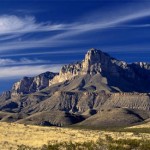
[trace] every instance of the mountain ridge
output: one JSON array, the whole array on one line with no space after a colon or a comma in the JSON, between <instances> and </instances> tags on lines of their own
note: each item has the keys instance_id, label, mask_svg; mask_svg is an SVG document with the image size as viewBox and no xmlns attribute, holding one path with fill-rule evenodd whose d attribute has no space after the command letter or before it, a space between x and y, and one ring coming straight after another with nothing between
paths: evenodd
<instances>
[{"instance_id":1,"label":"mountain ridge","mask_svg":"<svg viewBox=\"0 0 150 150\"><path fill-rule=\"evenodd\" d=\"M150 63L142 62L137 62L131 63L129 64L124 61L120 61L112 57L108 54L96 49L93 48L89 50L85 56L85 58L80 62L69 64L62 67L59 73L47 72L41 74L34 77L25 77L19 81L13 84L11 92L14 94L12 95L19 94L29 94L43 89L54 84L65 81L70 80L75 77L79 75L84 75L88 74L92 75L99 74L103 75L107 77L107 74L112 74L110 75L118 77L120 76L124 76L129 79L133 79L137 78L137 80L140 80L142 75L145 81L145 75L143 74L148 74L146 78L147 80L147 77L149 82L150 80ZM28 89L21 89L21 86L25 87L29 86ZM138 74L139 76L138 77L134 74ZM46 82L44 83L39 83L41 82ZM23 85L26 83L28 85Z\"/></svg>"},{"instance_id":2,"label":"mountain ridge","mask_svg":"<svg viewBox=\"0 0 150 150\"><path fill-rule=\"evenodd\" d=\"M15 121L23 123L32 124L36 123L40 125L44 124L53 125L59 125L60 126L72 124L80 122L79 125L85 125L89 122L91 117L99 120L100 125L105 126L109 122L107 117L105 117L105 113L100 113L100 116L102 115L103 120L100 119L97 113L103 110L108 114L111 109L113 113L112 115L115 119L111 121L115 127L115 125L120 126L115 121L120 113L130 119L126 124L126 119L122 120L120 125L129 125L140 122L144 121L150 117L150 63L136 63L128 64L124 61L120 61L114 58L103 52L96 49L92 49L87 52L83 61L63 66L59 73L59 74L50 72L42 74L42 79L37 76L39 80L38 81L36 77L30 78L27 77L22 80L29 80L29 84L22 86L26 89L24 93L21 93L20 89L21 85L20 84L17 88L13 86L12 90L4 93L0 97L0 111L16 113L11 116L7 117L2 116L2 120L10 121L9 117L13 118ZM55 114L59 114L63 111L63 115L57 120L57 115ZM48 78L46 75L46 84L40 80L45 81L45 74L48 74ZM53 117L56 117L57 122L53 121ZM43 83L42 86L37 83ZM65 116L69 118L64 120ZM32 86L34 82L36 86ZM84 124L83 120L87 120ZM97 123L93 124L94 127ZM18 83L19 85L22 81ZM134 121L131 120L134 118ZM131 112L131 114L127 113Z\"/></svg>"}]
</instances>

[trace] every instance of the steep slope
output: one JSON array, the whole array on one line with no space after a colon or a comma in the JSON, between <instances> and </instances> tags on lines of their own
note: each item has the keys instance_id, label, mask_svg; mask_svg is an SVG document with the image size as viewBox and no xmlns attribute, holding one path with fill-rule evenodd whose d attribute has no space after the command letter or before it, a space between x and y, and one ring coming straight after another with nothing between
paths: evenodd
<instances>
[{"instance_id":1,"label":"steep slope","mask_svg":"<svg viewBox=\"0 0 150 150\"><path fill-rule=\"evenodd\" d=\"M0 97L0 101L4 99L5 100L18 96L26 94L35 93L33 92L39 91L49 86L49 81L53 79L57 74L57 73L50 72L47 72L43 73L34 77L25 77L19 81L15 83L14 84L12 87L13 88L9 91L3 92Z\"/></svg>"},{"instance_id":2,"label":"steep slope","mask_svg":"<svg viewBox=\"0 0 150 150\"><path fill-rule=\"evenodd\" d=\"M17 123L30 124L35 125L52 126L64 126L74 124L82 121L85 119L81 116L72 114L64 112L65 111L41 111L43 112L39 112L34 114L30 116L25 118L26 119L19 119L21 120L17 121Z\"/></svg>"},{"instance_id":3,"label":"steep slope","mask_svg":"<svg viewBox=\"0 0 150 150\"><path fill-rule=\"evenodd\" d=\"M118 76L119 72L118 74L117 65L118 67L120 66L124 68L126 68L127 64L125 62L121 61L119 61L111 57L107 54L102 52L102 51L94 49L90 49L85 56L85 58L82 62L78 62L74 64L71 64L63 66L58 76L57 76L52 80L50 81L50 85L56 83L61 82L66 80L70 80L71 78L76 76L79 75L84 75L88 74L92 75L99 74L109 73L112 75Z\"/></svg>"},{"instance_id":4,"label":"steep slope","mask_svg":"<svg viewBox=\"0 0 150 150\"><path fill-rule=\"evenodd\" d=\"M4 93L0 96L0 111L4 111L19 114L20 118L16 115L12 115L12 119L13 118L19 122L33 124L42 124L42 122L46 122L50 125L64 125L73 124L78 121L82 118L89 118L95 117L99 119L93 119L101 123L101 115L95 114L102 110L108 109L112 109L111 118L114 118L120 113L122 117L118 118L120 120L124 115L125 119L116 123L122 125L127 125L143 121L149 118L150 104L150 64L141 62L137 63L127 64L127 63L113 58L107 54L95 49L90 49L87 53L84 60L76 63L63 66L59 74L48 72L42 74L38 76L32 78L26 77L20 81L14 84L12 90ZM129 113L128 109L133 111L140 110L140 114L144 113L146 117L138 117L137 115ZM71 114L69 118L65 122L65 113ZM111 114L104 111L102 114L104 117ZM53 112L60 112L60 119L56 113L51 113ZM77 121L74 122L70 121L72 117ZM4 116L5 119L1 118L1 120L7 120L7 116ZM115 119L111 123L115 122ZM125 121L127 118L128 122ZM86 119L84 122L86 123Z\"/></svg>"},{"instance_id":5,"label":"steep slope","mask_svg":"<svg viewBox=\"0 0 150 150\"><path fill-rule=\"evenodd\" d=\"M103 87L101 86L105 87L100 89L102 90L106 90L105 86L109 88L107 89L112 92L120 91L125 92L136 92L134 91L141 92L150 92L150 64L141 62L140 63L136 63L128 64L125 62L117 60L111 57L107 54L95 49L90 49L87 53L84 60L75 64L71 64L63 66L59 74L52 79L49 84L50 85L60 82L73 79L74 83L76 78L77 81L77 78L81 79L82 76L83 80L81 80L79 84L79 87L83 87L89 85L94 87L95 86L95 82L94 81L93 85L91 84L93 80L96 81L97 80L98 87ZM88 75L88 79L83 79L87 78Z\"/></svg>"},{"instance_id":6,"label":"steep slope","mask_svg":"<svg viewBox=\"0 0 150 150\"><path fill-rule=\"evenodd\" d=\"M150 117L150 113L149 113L142 111L135 110L122 108L115 108L111 109L103 109L97 113L97 114L90 117L84 121L76 125L79 126L86 126L95 128L104 127L116 127L133 125L143 121L148 118Z\"/></svg>"}]
</instances>

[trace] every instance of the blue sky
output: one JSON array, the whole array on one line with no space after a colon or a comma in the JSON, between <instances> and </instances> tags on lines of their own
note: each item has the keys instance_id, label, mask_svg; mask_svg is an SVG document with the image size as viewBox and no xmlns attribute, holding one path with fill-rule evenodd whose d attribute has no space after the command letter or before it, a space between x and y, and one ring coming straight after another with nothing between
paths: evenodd
<instances>
[{"instance_id":1,"label":"blue sky","mask_svg":"<svg viewBox=\"0 0 150 150\"><path fill-rule=\"evenodd\" d=\"M20 79L24 76L33 76L46 71L51 71L58 72L62 65L74 62L83 59L84 55L88 49L93 48L93 47L104 51L121 60L129 62L135 62L139 61L150 62L150 1L146 0L54 0L0 0L0 87L0 91L9 90L12 85L12 83Z\"/></svg>"}]
</instances>

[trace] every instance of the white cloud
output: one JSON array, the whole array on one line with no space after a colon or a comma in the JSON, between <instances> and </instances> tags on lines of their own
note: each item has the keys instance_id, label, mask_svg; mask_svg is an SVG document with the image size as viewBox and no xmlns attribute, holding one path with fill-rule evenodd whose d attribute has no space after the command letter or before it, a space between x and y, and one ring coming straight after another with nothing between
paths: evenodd
<instances>
[{"instance_id":1,"label":"white cloud","mask_svg":"<svg viewBox=\"0 0 150 150\"><path fill-rule=\"evenodd\" d=\"M102 16L99 11L94 14L90 15L88 15L88 17L90 21L85 21L83 17L79 22L76 21L72 23L68 24L56 24L46 23L40 22L42 23L37 23L35 17L31 16L22 17L5 15L4 16L0 16L0 35L6 34L10 34L9 35L8 37L0 37L0 40L10 39L14 38L10 35L22 34L30 32L30 33L35 32L63 30L63 32L57 32L55 35L53 34L48 37L44 37L44 36L40 39L35 37L35 39L21 40L20 41L15 39L8 42L7 41L2 43L1 42L0 51L18 50L31 48L54 47L60 47L66 45L70 45L75 44L84 43L88 42L83 39L82 41L77 39L70 39L70 37L75 36L89 32L93 30L101 30L106 28L123 27L146 27L150 25L137 25L131 26L133 25L123 24L130 21L144 17L150 16L150 9L143 8L133 9L132 8L129 12L127 8L122 9L122 12L116 10L112 11L112 13L108 15L107 13ZM95 19L92 18L97 18Z\"/></svg>"},{"instance_id":2,"label":"white cloud","mask_svg":"<svg viewBox=\"0 0 150 150\"><path fill-rule=\"evenodd\" d=\"M73 30L69 30L63 33L61 33L57 35L52 37L51 40L55 40L67 38L73 36L74 36L87 32L94 30L104 29L108 28L123 27L130 27L127 23L127 25L121 25L124 23L137 19L145 17L150 16L150 9L145 9L145 10L138 11L140 12L134 11L129 13L127 12L123 14L115 13L114 13L110 16L105 18L105 16L102 18L100 17L95 20L91 20L93 21L82 23L84 22L76 23L72 24L72 27L69 29L75 29ZM96 18L93 16L88 16L91 18ZM136 27L142 27L140 26L136 25L134 26ZM145 27L146 27L150 24L146 24ZM100 14L98 13L98 11L96 15ZM144 27L144 25L141 26Z\"/></svg>"},{"instance_id":3,"label":"white cloud","mask_svg":"<svg viewBox=\"0 0 150 150\"><path fill-rule=\"evenodd\" d=\"M27 76L32 76L40 74L47 71L55 72L59 72L60 69L62 65L60 64L55 64L53 65L47 65L31 66L23 66L7 67L0 67L0 78L13 78Z\"/></svg>"},{"instance_id":4,"label":"white cloud","mask_svg":"<svg viewBox=\"0 0 150 150\"><path fill-rule=\"evenodd\" d=\"M30 16L20 17L13 15L4 15L0 16L0 35L11 34L21 33L36 32L48 31L59 30L63 30L61 29L65 30L66 29L66 25L62 24L58 24L44 23L37 23L35 18L34 16Z\"/></svg>"},{"instance_id":5,"label":"white cloud","mask_svg":"<svg viewBox=\"0 0 150 150\"><path fill-rule=\"evenodd\" d=\"M38 25L35 24L35 20L34 17L27 17L23 18L15 16L3 15L4 16L0 16L0 34L4 34L13 33L25 31L30 30L30 31L34 29L38 28Z\"/></svg>"},{"instance_id":6,"label":"white cloud","mask_svg":"<svg viewBox=\"0 0 150 150\"><path fill-rule=\"evenodd\" d=\"M42 38L44 39L33 40L19 41L15 41L11 42L3 43L0 45L0 49L1 53L3 51L7 51L12 50L10 51L17 50L32 48L36 48L49 47L61 47L67 45L74 44L78 44L83 42L84 41L85 43L85 40L65 40L59 39L61 40L56 40L49 38L44 38L46 39Z\"/></svg>"},{"instance_id":7,"label":"white cloud","mask_svg":"<svg viewBox=\"0 0 150 150\"><path fill-rule=\"evenodd\" d=\"M27 56L40 55L51 55L49 54L54 55L69 54L75 54L79 53L77 54L81 53L81 54L85 52L85 50L77 49L72 49L70 50L65 50L57 51L53 51L39 52L35 52L27 53L29 52L25 53L23 53L17 54L19 53L9 54L1 54L1 57L9 57L12 56L10 57L15 56L25 56L23 57Z\"/></svg>"},{"instance_id":8,"label":"white cloud","mask_svg":"<svg viewBox=\"0 0 150 150\"><path fill-rule=\"evenodd\" d=\"M141 28L150 27L150 24L133 24L129 25L120 25L120 27L124 27L123 28L125 27L132 28Z\"/></svg>"},{"instance_id":9,"label":"white cloud","mask_svg":"<svg viewBox=\"0 0 150 150\"><path fill-rule=\"evenodd\" d=\"M108 14L104 14L104 16L101 16L99 11L94 14L88 17L92 20L89 22L90 21L85 21L83 17L80 21L81 22L75 22L68 24L61 23L59 24L53 24L49 22L44 22L38 23L35 18L34 16L30 16L20 17L13 15L4 15L0 16L0 34L13 34L20 33L37 32L44 31L63 30L70 31L74 30L78 32L74 32L77 33L79 32L77 31L83 32L92 30L97 29L112 27L114 27L121 23L140 18L148 16L150 16L150 10L148 9L140 9L137 11L134 10L134 9L131 11L125 10L121 12L114 11L113 13L108 16ZM94 21L93 18L96 18Z\"/></svg>"},{"instance_id":10,"label":"white cloud","mask_svg":"<svg viewBox=\"0 0 150 150\"><path fill-rule=\"evenodd\" d=\"M32 59L22 58L20 60L6 59L8 58L4 59L6 58L0 58L0 66L8 66L12 65L10 66L15 65L21 65L32 64L36 64L47 63L51 61L47 61L38 59L34 59L30 60Z\"/></svg>"},{"instance_id":11,"label":"white cloud","mask_svg":"<svg viewBox=\"0 0 150 150\"><path fill-rule=\"evenodd\" d=\"M12 34L10 35L1 35L0 37L0 41L10 40L13 39L17 38L21 36L20 34Z\"/></svg>"}]
</instances>

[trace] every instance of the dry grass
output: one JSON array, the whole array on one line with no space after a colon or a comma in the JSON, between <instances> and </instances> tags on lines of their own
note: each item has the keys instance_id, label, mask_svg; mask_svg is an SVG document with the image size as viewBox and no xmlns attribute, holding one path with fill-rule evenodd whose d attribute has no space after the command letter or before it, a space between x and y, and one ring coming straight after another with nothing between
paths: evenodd
<instances>
[{"instance_id":1,"label":"dry grass","mask_svg":"<svg viewBox=\"0 0 150 150\"><path fill-rule=\"evenodd\" d=\"M130 127L131 128L150 128L150 122L145 123L143 124Z\"/></svg>"},{"instance_id":2,"label":"dry grass","mask_svg":"<svg viewBox=\"0 0 150 150\"><path fill-rule=\"evenodd\" d=\"M95 130L83 130L67 128L51 127L44 127L25 125L21 124L9 123L0 122L0 150L7 150L11 149L13 150L17 149L17 145L25 145L33 147L40 147L44 144L47 144L48 140L52 143L56 141L59 142L70 142L68 141L77 142L81 142L93 141L95 142L99 137L103 139L106 135L110 135L114 139L142 139L143 137L147 139L150 139L150 134L148 133L143 133L135 134L131 132L114 132Z\"/></svg>"}]
</instances>

